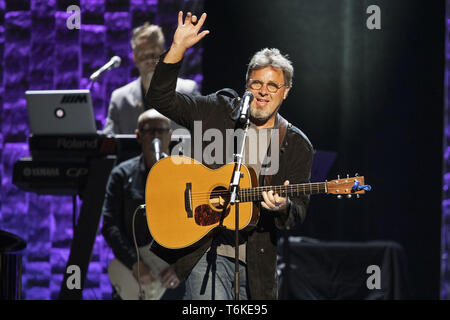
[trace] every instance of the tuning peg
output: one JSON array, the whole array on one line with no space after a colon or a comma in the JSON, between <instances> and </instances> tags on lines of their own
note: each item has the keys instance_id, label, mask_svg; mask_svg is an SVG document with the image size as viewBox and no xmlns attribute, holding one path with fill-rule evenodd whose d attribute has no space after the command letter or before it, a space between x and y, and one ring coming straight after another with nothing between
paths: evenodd
<instances>
[{"instance_id":1,"label":"tuning peg","mask_svg":"<svg viewBox=\"0 0 450 320\"><path fill-rule=\"evenodd\" d=\"M357 173L355 173L355 177L356 177L360 174Z\"/></svg>"},{"instance_id":2,"label":"tuning peg","mask_svg":"<svg viewBox=\"0 0 450 320\"><path fill-rule=\"evenodd\" d=\"M340 175L337 175L337 178L340 179Z\"/></svg>"},{"instance_id":3,"label":"tuning peg","mask_svg":"<svg viewBox=\"0 0 450 320\"><path fill-rule=\"evenodd\" d=\"M356 194L357 199L361 198L360 197L360 195L358 194Z\"/></svg>"},{"instance_id":4,"label":"tuning peg","mask_svg":"<svg viewBox=\"0 0 450 320\"><path fill-rule=\"evenodd\" d=\"M337 198L338 199L342 199L342 195L338 195Z\"/></svg>"},{"instance_id":5,"label":"tuning peg","mask_svg":"<svg viewBox=\"0 0 450 320\"><path fill-rule=\"evenodd\" d=\"M353 195L349 194L348 193L347 198L351 199L349 198L352 198L352 196Z\"/></svg>"},{"instance_id":6,"label":"tuning peg","mask_svg":"<svg viewBox=\"0 0 450 320\"><path fill-rule=\"evenodd\" d=\"M349 174L347 174L347 178L349 178Z\"/></svg>"}]
</instances>

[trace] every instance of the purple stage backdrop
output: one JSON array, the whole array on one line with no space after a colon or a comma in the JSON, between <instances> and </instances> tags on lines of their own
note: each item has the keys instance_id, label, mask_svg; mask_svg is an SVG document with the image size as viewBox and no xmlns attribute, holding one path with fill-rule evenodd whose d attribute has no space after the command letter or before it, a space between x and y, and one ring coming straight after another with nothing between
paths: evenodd
<instances>
[{"instance_id":1,"label":"purple stage backdrop","mask_svg":"<svg viewBox=\"0 0 450 320\"><path fill-rule=\"evenodd\" d=\"M68 196L44 196L22 191L12 184L12 170L16 160L29 155L27 140L29 134L28 121L24 94L25 90L68 89L87 88L89 75L116 54L122 58L121 66L104 75L91 89L96 118L103 127L111 91L137 78L137 72L131 59L130 41L133 28L147 21L162 26L166 37L166 42L170 44L175 29L179 10L201 13L204 0L0 0L0 147L1 164L0 169L1 184L0 201L0 229L14 233L27 241L27 247L23 254L23 299L57 299L69 253L72 236L72 198ZM112 254L99 232L94 248L83 295L85 299L111 299L111 290L106 270ZM202 77L201 70L202 50L196 47L187 53L181 76L195 80L201 85ZM67 21L75 12L67 12L67 8L74 5L81 9L81 28L69 29Z\"/></svg>"},{"instance_id":2,"label":"purple stage backdrop","mask_svg":"<svg viewBox=\"0 0 450 320\"><path fill-rule=\"evenodd\" d=\"M445 99L444 140L444 159L443 168L444 172L443 183L442 222L441 259L441 299L450 300L450 228L450 121L449 117L450 103L450 97L449 93L450 87L450 0L446 0L446 18L447 22L446 39L446 59L445 82L444 93L445 91Z\"/></svg>"},{"instance_id":3,"label":"purple stage backdrop","mask_svg":"<svg viewBox=\"0 0 450 320\"><path fill-rule=\"evenodd\" d=\"M29 89L75 89L87 87L89 75L116 54L122 58L121 66L102 77L92 90L96 118L103 125L111 91L136 78L137 72L132 62L129 42L132 29L146 21L162 25L168 44L175 28L178 10L202 11L204 0L0 0L0 169L1 186L0 193L0 229L11 232L23 238L28 243L23 255L23 298L28 299L57 299L72 239L72 198L62 196L42 196L22 191L12 184L12 171L15 161L29 154L27 140L29 132L24 92ZM450 126L448 114L450 103L449 89L450 75L450 0L447 0L446 72L445 77L446 96L445 101L446 107L444 143L444 165L442 215L442 234L441 299L450 299ZM111 290L106 271L108 263L113 256L99 233L94 247L84 293L84 299L110 299ZM182 70L182 76L196 80L201 86L201 47L189 51ZM71 29L67 28L67 19L72 15L66 11L70 5L77 5L81 10L81 29Z\"/></svg>"}]
</instances>

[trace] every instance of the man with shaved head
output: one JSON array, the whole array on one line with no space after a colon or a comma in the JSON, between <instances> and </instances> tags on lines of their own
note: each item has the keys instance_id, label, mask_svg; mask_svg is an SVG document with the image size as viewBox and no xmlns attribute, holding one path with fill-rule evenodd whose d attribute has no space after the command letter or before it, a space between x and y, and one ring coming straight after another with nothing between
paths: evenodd
<instances>
[{"instance_id":1,"label":"man with shaved head","mask_svg":"<svg viewBox=\"0 0 450 320\"><path fill-rule=\"evenodd\" d=\"M135 131L137 140L141 147L142 153L138 156L121 163L112 170L108 182L102 211L103 221L102 233L107 243L111 247L115 257L132 272L134 277L140 280L141 284L148 284L155 280L151 270L151 266L145 265L140 258L138 271L138 264L133 235L133 215L137 207L145 203L145 189L148 172L157 161L152 142L156 138L160 140L161 152L166 156L169 152L169 147L171 132L170 128L171 124L170 120L153 109L141 114L138 119L137 127ZM141 247L150 244L152 239L147 226L147 222L144 214L137 214L135 218L135 229L137 246ZM181 283L170 266L160 275L163 286L172 289L176 288ZM174 256L167 250L159 248L158 255L169 263L173 262ZM176 293L168 291L166 295L169 299L176 297ZM118 294L114 289L113 298L120 299Z\"/></svg>"}]
</instances>

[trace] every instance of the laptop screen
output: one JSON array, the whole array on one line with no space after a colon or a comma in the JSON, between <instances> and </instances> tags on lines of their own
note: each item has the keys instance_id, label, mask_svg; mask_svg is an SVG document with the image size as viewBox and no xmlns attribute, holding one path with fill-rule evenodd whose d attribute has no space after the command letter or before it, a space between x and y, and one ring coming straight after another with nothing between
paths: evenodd
<instances>
[{"instance_id":1,"label":"laptop screen","mask_svg":"<svg viewBox=\"0 0 450 320\"><path fill-rule=\"evenodd\" d=\"M88 135L97 133L96 127L91 96L89 90L84 89L82 90L56 90L26 91L25 94L31 133L35 135Z\"/></svg>"}]
</instances>

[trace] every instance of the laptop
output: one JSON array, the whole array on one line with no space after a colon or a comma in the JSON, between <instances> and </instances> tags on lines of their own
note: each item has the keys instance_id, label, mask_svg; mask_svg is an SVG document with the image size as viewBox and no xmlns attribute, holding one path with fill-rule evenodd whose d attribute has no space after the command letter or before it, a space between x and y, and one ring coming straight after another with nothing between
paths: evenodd
<instances>
[{"instance_id":1,"label":"laptop","mask_svg":"<svg viewBox=\"0 0 450 320\"><path fill-rule=\"evenodd\" d=\"M84 89L82 90L38 90L34 91L28 90L25 94L31 133L34 135L91 135L97 132L90 90Z\"/></svg>"}]
</instances>

